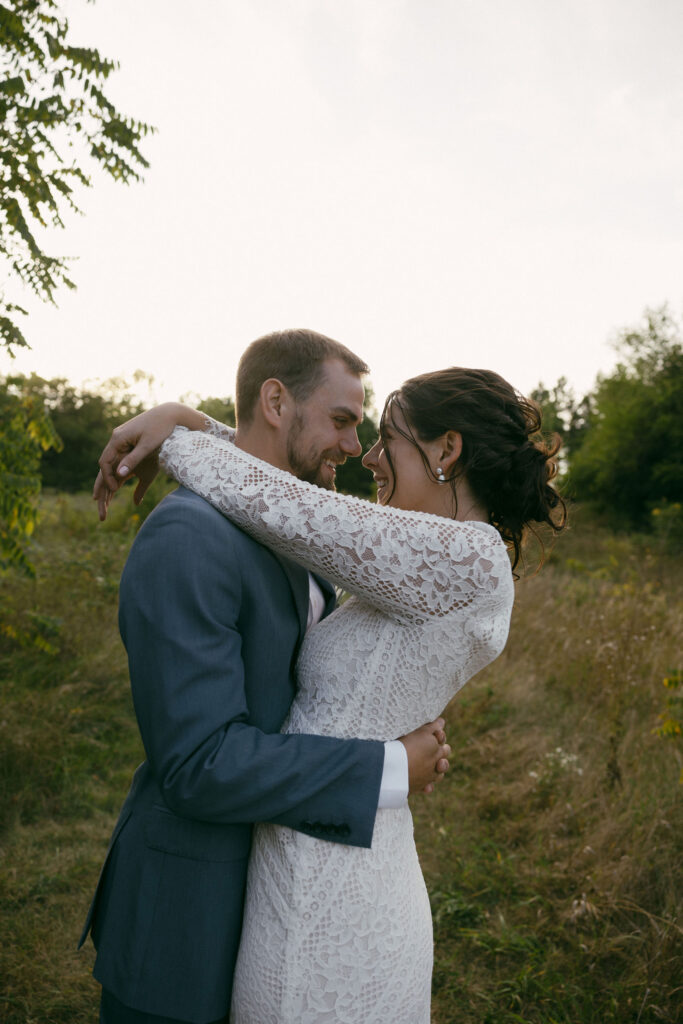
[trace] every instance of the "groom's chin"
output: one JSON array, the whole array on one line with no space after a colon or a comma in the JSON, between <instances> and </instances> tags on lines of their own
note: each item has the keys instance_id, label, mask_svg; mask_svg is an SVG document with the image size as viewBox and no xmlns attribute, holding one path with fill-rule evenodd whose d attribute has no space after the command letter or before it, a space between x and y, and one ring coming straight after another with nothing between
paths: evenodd
<instances>
[{"instance_id":1,"label":"groom's chin","mask_svg":"<svg viewBox=\"0 0 683 1024\"><path fill-rule=\"evenodd\" d=\"M331 491L336 491L336 472L332 471L323 464L314 471L299 476L299 478L304 481L324 489Z\"/></svg>"}]
</instances>

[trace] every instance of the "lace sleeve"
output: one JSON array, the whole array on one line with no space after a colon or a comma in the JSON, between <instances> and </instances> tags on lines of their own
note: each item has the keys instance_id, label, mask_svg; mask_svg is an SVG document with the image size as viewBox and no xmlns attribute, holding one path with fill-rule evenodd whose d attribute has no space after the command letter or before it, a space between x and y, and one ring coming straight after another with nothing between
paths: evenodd
<instances>
[{"instance_id":1,"label":"lace sleeve","mask_svg":"<svg viewBox=\"0 0 683 1024\"><path fill-rule=\"evenodd\" d=\"M223 423L204 413L203 413L205 423L204 432L213 436L229 441L233 440L235 433L235 428Z\"/></svg>"},{"instance_id":2,"label":"lace sleeve","mask_svg":"<svg viewBox=\"0 0 683 1024\"><path fill-rule=\"evenodd\" d=\"M160 449L162 466L181 483L200 495L257 540L393 615L417 617L442 616L480 600L489 600L495 595L503 602L510 600L512 573L504 544L494 527L478 522L459 522L434 515L391 508L313 486L246 453L232 444L202 432L177 428Z\"/></svg>"}]
</instances>

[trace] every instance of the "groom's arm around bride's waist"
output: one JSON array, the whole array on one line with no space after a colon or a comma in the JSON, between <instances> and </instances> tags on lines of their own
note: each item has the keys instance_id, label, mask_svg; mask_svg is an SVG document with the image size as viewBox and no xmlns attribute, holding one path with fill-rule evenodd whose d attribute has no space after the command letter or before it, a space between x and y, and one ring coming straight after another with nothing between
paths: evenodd
<instances>
[{"instance_id":1,"label":"groom's arm around bride's waist","mask_svg":"<svg viewBox=\"0 0 683 1024\"><path fill-rule=\"evenodd\" d=\"M319 825L334 826L324 838L359 845L370 845L384 757L383 743L355 740L342 741L328 737L279 735L279 729L293 695L292 663L300 629L288 579L276 559L194 494L176 492L147 519L134 545L121 582L120 623L129 658L133 699L148 760L166 807L179 817L224 824L269 820L321 836Z\"/></svg>"}]
</instances>

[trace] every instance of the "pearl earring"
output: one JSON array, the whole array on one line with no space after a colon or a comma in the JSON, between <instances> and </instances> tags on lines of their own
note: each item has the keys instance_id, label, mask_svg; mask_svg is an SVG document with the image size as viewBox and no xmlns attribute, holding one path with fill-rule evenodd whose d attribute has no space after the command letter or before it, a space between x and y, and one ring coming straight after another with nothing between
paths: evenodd
<instances>
[{"instance_id":1,"label":"pearl earring","mask_svg":"<svg viewBox=\"0 0 683 1024\"><path fill-rule=\"evenodd\" d=\"M442 484L446 482L443 469L441 467L437 467L436 472L437 479L440 484Z\"/></svg>"}]
</instances>

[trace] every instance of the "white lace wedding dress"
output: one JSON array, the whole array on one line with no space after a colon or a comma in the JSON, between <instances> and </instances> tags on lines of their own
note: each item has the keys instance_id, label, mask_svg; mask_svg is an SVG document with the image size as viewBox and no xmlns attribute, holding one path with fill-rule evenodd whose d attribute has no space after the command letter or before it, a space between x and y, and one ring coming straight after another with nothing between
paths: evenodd
<instances>
[{"instance_id":1,"label":"white lace wedding dress","mask_svg":"<svg viewBox=\"0 0 683 1024\"><path fill-rule=\"evenodd\" d=\"M312 486L245 453L224 437L177 429L162 449L162 463L180 482L201 495L258 540L348 590L353 596L307 633L298 661L298 692L282 731L384 740L396 738L437 717L466 680L500 654L506 641L513 598L511 568L504 544L494 527L380 506ZM240 1024L429 1024L432 956L432 929L429 903L414 844L412 820L409 808L377 812L371 850L318 840L281 826L257 825L252 852L244 924L235 981L231 1021Z\"/></svg>"}]
</instances>

